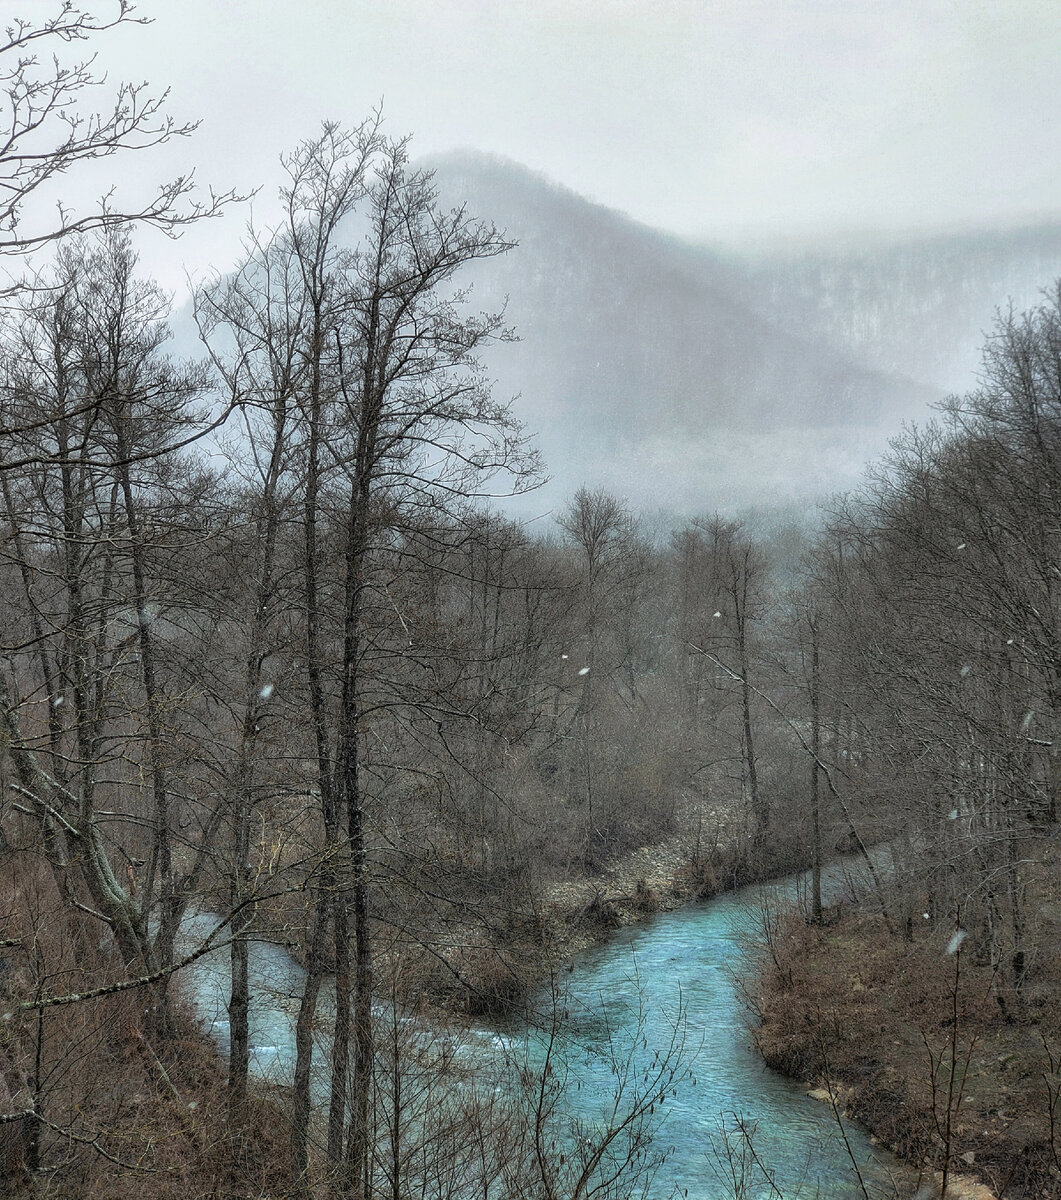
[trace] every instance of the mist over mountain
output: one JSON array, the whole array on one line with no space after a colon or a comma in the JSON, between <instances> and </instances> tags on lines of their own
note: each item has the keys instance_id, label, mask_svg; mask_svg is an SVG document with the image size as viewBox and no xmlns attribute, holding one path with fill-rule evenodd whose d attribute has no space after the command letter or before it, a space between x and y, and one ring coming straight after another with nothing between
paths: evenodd
<instances>
[{"instance_id":1,"label":"mist over mountain","mask_svg":"<svg viewBox=\"0 0 1061 1200\"><path fill-rule=\"evenodd\" d=\"M538 432L553 482L529 504L547 508L560 503L582 482L606 485L639 506L689 512L814 496L850 484L904 415L921 412L937 393L898 375L866 366L827 337L806 336L783 326L747 302L729 261L593 203L512 163L482 155L456 154L431 161L444 203L468 203L469 211L489 217L520 244L515 251L472 268L475 304L489 310L504 305L521 341L492 349L487 362L500 394L518 395L516 408L530 429Z\"/></svg>"},{"instance_id":2,"label":"mist over mountain","mask_svg":"<svg viewBox=\"0 0 1061 1200\"><path fill-rule=\"evenodd\" d=\"M862 244L774 250L732 260L734 281L745 304L782 328L825 339L863 363L886 372L899 372L946 393L965 391L974 385L984 342L1011 304L1017 312L1036 306L1061 274L1061 222L1014 229L928 235Z\"/></svg>"},{"instance_id":3,"label":"mist over mountain","mask_svg":"<svg viewBox=\"0 0 1061 1200\"><path fill-rule=\"evenodd\" d=\"M605 486L640 510L678 517L708 512L801 506L858 485L868 461L879 456L906 421L925 421L945 394L974 387L983 344L1000 308L1032 306L1061 273L1061 223L1025 229L928 236L853 244L756 249L744 255L687 241L636 222L504 159L465 151L427 160L445 205L460 205L505 230L518 245L511 253L473 264L460 276L474 308L501 310L520 340L489 347L485 362L499 399L513 397L517 413L541 446L550 480L538 491L502 505L521 518L558 511L580 485ZM188 309L174 318L174 351L200 352Z\"/></svg>"},{"instance_id":4,"label":"mist over mountain","mask_svg":"<svg viewBox=\"0 0 1061 1200\"><path fill-rule=\"evenodd\" d=\"M430 160L443 200L493 221L520 244L512 253L473 267L473 304L488 310L504 305L521 341L491 349L487 361L499 395L517 395L516 411L540 439L552 481L520 507L525 511L555 508L581 483L606 486L639 506L680 513L799 502L857 485L867 460L879 455L906 420L924 420L947 393L973 387L983 341L1001 305L1032 305L1061 270L1061 227L916 237L892 242L734 253L699 245L645 226L504 159L462 151Z\"/></svg>"}]
</instances>

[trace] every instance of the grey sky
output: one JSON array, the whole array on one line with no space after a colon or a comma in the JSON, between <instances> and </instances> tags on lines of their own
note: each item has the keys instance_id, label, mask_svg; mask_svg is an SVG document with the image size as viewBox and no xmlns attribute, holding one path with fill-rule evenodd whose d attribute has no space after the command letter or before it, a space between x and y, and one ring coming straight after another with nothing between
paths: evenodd
<instances>
[{"instance_id":1,"label":"grey sky","mask_svg":"<svg viewBox=\"0 0 1061 1200\"><path fill-rule=\"evenodd\" d=\"M193 143L133 165L123 159L123 172L153 177L195 164L201 180L245 189L264 184L255 212L267 221L278 179L276 153L315 131L323 117L354 123L383 98L389 131L414 133L414 153L469 146L510 156L612 207L657 226L710 240L1018 222L1061 212L1061 127L1057 74L1061 59L1061 2L1052 0L486 0L140 0L138 11L156 22L101 41L101 60L116 74L172 86L172 112L205 120ZM161 267L164 283L178 286L181 262L194 272L232 257L239 218L207 231L192 231ZM34 5L0 1L11 15Z\"/></svg>"}]
</instances>

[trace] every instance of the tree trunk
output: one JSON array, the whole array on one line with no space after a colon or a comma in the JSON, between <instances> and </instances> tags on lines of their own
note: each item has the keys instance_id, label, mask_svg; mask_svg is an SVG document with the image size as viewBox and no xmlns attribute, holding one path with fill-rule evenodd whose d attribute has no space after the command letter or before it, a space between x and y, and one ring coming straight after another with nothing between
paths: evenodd
<instances>
[{"instance_id":1,"label":"tree trunk","mask_svg":"<svg viewBox=\"0 0 1061 1200\"><path fill-rule=\"evenodd\" d=\"M326 966L325 956L327 929L330 916L330 890L323 879L317 891L310 945L307 958L305 980L296 1023L296 1057L293 1082L292 1131L292 1148L295 1183L300 1195L309 1196L309 1135L312 1106L312 1068L317 1004Z\"/></svg>"},{"instance_id":2,"label":"tree trunk","mask_svg":"<svg viewBox=\"0 0 1061 1200\"><path fill-rule=\"evenodd\" d=\"M820 814L821 740L820 691L820 639L817 621L810 621L811 644L811 668L810 691L811 725L811 798L812 820L812 921L820 926L823 919L822 890L822 856Z\"/></svg>"}]
</instances>

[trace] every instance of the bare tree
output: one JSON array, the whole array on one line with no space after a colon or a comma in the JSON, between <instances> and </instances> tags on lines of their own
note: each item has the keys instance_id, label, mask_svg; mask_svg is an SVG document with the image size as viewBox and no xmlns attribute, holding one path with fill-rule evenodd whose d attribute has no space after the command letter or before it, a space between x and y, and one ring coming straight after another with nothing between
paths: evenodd
<instances>
[{"instance_id":1,"label":"bare tree","mask_svg":"<svg viewBox=\"0 0 1061 1200\"><path fill-rule=\"evenodd\" d=\"M335 949L336 1003L331 1054L332 1082L327 1153L336 1194L360 1195L367 1163L372 1061L372 934L364 772L366 731L379 714L417 707L421 694L369 683L379 642L372 623L378 552L392 530L448 511L480 490L483 478L509 470L521 481L535 466L505 405L492 401L476 357L481 347L506 333L499 317L469 315L452 281L462 265L506 251L510 245L493 227L438 208L429 175L409 168L405 142L388 142L373 119L349 133L332 126L285 158L285 226L253 242L247 263L234 281L205 292L199 304L205 328L235 340L236 352L225 361L234 399L284 411L290 453L285 461L301 497L305 669L322 829L306 988L297 1025L295 1173L306 1179L313 1024L329 937ZM342 570L323 550L324 539L340 541Z\"/></svg>"},{"instance_id":2,"label":"bare tree","mask_svg":"<svg viewBox=\"0 0 1061 1200\"><path fill-rule=\"evenodd\" d=\"M79 166L128 151L145 150L194 133L198 122L180 123L167 113L168 91L156 92L146 83L123 82L110 91L105 76L97 71L94 52L81 57L67 53L124 24L146 24L128 0L118 0L112 17L97 19L73 0L37 6L51 8L51 15L16 19L6 29L0 48L0 76L6 99L0 139L0 252L20 254L71 235L137 223L152 226L173 235L192 222L218 214L236 196L211 192L205 200L194 199L195 181L189 173L162 185L146 197L127 200L111 189L90 212L79 211L62 198L49 194L48 186L61 180L68 197L70 176ZM103 102L98 112L90 109L96 96L102 93ZM54 216L45 216L47 202L55 204Z\"/></svg>"},{"instance_id":3,"label":"bare tree","mask_svg":"<svg viewBox=\"0 0 1061 1200\"><path fill-rule=\"evenodd\" d=\"M110 927L130 972L151 973L171 962L177 927L207 855L207 837L179 876L173 856L175 825L171 747L180 727L170 724L157 623L170 619L182 600L182 545L197 538L178 515L182 471L166 459L175 430L194 428L205 382L201 373L172 364L162 356L164 302L155 289L134 279L135 258L120 233L103 235L99 246L70 242L61 250L56 270L8 321L2 397L6 415L2 456L34 460L35 466L4 474L8 561L18 574L22 592L17 622L6 631L5 654L9 675L1 710L20 792L48 842L60 892L73 907ZM115 870L101 802L125 785L132 794L130 818L151 833L126 850L127 869ZM146 796L126 778L123 763L140 765ZM43 737L23 727L30 714ZM174 570L168 576L158 568L164 558ZM82 887L91 899L91 908L82 904Z\"/></svg>"}]
</instances>

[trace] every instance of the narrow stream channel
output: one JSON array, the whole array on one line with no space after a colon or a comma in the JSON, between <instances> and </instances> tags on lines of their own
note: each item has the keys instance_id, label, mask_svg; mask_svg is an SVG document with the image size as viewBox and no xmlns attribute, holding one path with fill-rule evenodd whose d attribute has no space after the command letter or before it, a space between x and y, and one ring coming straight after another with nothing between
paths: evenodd
<instances>
[{"instance_id":1,"label":"narrow stream channel","mask_svg":"<svg viewBox=\"0 0 1061 1200\"><path fill-rule=\"evenodd\" d=\"M795 903L806 877L791 877L763 887L748 888L657 916L618 932L605 943L582 954L564 979L563 1006L566 1014L562 1051L572 1084L563 1101L571 1116L592 1119L614 1092L615 1078L606 1053L609 1043L622 1049L641 1037L642 1056L666 1049L680 1014L683 1025L686 1075L675 1084L653 1143L669 1153L649 1192L653 1200L679 1195L691 1200L733 1200L735 1189L727 1158L739 1165L745 1188L739 1200L844 1200L863 1196L851 1159L853 1154L873 1200L895 1194L889 1179L901 1173L896 1160L872 1146L863 1130L845 1122L846 1147L830 1105L809 1099L798 1084L766 1068L753 1047L740 980L754 979L757 955L762 954L763 909ZM303 970L284 950L266 943L252 945L252 1069L258 1077L282 1084L291 1081L294 1057L294 1023ZM182 973L183 986L222 1051L227 1051L228 952L223 950L202 959ZM472 1055L516 1054L540 1062L552 996L543 994L539 1008L544 1018L527 1024L480 1024L472 1029ZM827 889L835 896L848 884L849 863L830 870ZM206 932L215 922L207 915L188 920L189 939Z\"/></svg>"}]
</instances>

